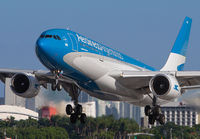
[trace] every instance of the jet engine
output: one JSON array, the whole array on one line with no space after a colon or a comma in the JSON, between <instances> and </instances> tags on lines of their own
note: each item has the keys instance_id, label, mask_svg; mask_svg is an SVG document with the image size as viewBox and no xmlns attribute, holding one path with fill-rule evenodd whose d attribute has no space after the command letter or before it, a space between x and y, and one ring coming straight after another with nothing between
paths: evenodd
<instances>
[{"instance_id":1,"label":"jet engine","mask_svg":"<svg viewBox=\"0 0 200 139\"><path fill-rule=\"evenodd\" d=\"M152 93L156 96L160 98L165 100L169 100L177 98L181 93L181 92L179 84L177 80L174 76L165 74L160 74L156 75L150 80L149 87Z\"/></svg>"},{"instance_id":2,"label":"jet engine","mask_svg":"<svg viewBox=\"0 0 200 139\"><path fill-rule=\"evenodd\" d=\"M33 74L26 74L22 73L18 73L14 75L11 80L11 85L10 85L12 90L16 95L26 98L30 98L35 97L38 93L40 89L40 85L38 81Z\"/></svg>"}]
</instances>

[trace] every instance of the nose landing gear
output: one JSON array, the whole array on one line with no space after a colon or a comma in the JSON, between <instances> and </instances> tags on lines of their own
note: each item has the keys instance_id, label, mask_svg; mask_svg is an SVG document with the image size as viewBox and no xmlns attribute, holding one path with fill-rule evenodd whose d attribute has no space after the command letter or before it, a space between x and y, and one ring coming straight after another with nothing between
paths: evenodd
<instances>
[{"instance_id":1,"label":"nose landing gear","mask_svg":"<svg viewBox=\"0 0 200 139\"><path fill-rule=\"evenodd\" d=\"M55 74L55 78L56 80L55 81L51 83L51 89L54 91L58 90L59 91L63 90L62 89L62 86L60 82L58 81L59 77L59 76L61 72L60 70L56 70L51 72L54 74Z\"/></svg>"},{"instance_id":2,"label":"nose landing gear","mask_svg":"<svg viewBox=\"0 0 200 139\"><path fill-rule=\"evenodd\" d=\"M62 90L62 86L61 83L57 82L59 83L53 82L51 85L52 92L53 91L57 91L55 90L61 91Z\"/></svg>"},{"instance_id":3,"label":"nose landing gear","mask_svg":"<svg viewBox=\"0 0 200 139\"><path fill-rule=\"evenodd\" d=\"M158 121L161 125L165 124L165 118L164 114L162 114L160 106L156 104L156 101L157 99L154 95L153 100L153 106L151 107L150 105L146 105L145 108L145 115L148 116L149 122L149 124L153 125L155 122L156 121Z\"/></svg>"}]
</instances>

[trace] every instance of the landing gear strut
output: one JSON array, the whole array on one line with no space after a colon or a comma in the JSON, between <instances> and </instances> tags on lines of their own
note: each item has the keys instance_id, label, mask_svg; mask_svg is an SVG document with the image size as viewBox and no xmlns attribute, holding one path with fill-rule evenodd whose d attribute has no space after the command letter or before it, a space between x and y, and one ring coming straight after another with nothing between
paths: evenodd
<instances>
[{"instance_id":1,"label":"landing gear strut","mask_svg":"<svg viewBox=\"0 0 200 139\"><path fill-rule=\"evenodd\" d=\"M66 107L66 114L69 115L70 115L70 122L72 123L76 123L77 120L81 120L80 121L83 125L86 121L86 114L84 113L82 113L82 105L78 104L78 97L80 93L81 90L75 85L72 85L71 87L70 96L71 96L74 103L74 109L69 103Z\"/></svg>"},{"instance_id":2,"label":"landing gear strut","mask_svg":"<svg viewBox=\"0 0 200 139\"><path fill-rule=\"evenodd\" d=\"M70 119L71 123L76 123L77 120L80 120L81 123L85 123L86 121L86 114L84 113L82 113L82 105L78 104L78 97L81 91L75 84L68 84L68 88L67 91L72 98L72 100L74 103L74 107L72 107L69 103L66 107L66 114L69 115L70 115ZM51 83L51 88L54 92L56 90L61 91L62 89L62 84L58 81L60 80L58 80L61 73L61 71L59 70L53 70L52 72L55 76L55 81Z\"/></svg>"},{"instance_id":3,"label":"landing gear strut","mask_svg":"<svg viewBox=\"0 0 200 139\"><path fill-rule=\"evenodd\" d=\"M159 105L157 105L157 99L155 95L153 98L152 108L150 105L146 105L145 108L145 115L148 116L149 120L149 124L153 125L155 121L158 121L162 126L165 122L165 117L163 113L162 115L161 109Z\"/></svg>"},{"instance_id":4,"label":"landing gear strut","mask_svg":"<svg viewBox=\"0 0 200 139\"><path fill-rule=\"evenodd\" d=\"M51 89L54 91L59 90L57 91L61 91L62 90L62 86L60 82L58 81L59 77L59 76L61 72L60 70L59 70L52 71L53 75L54 73L56 77L54 78L56 78L55 82L52 82L51 85Z\"/></svg>"}]
</instances>

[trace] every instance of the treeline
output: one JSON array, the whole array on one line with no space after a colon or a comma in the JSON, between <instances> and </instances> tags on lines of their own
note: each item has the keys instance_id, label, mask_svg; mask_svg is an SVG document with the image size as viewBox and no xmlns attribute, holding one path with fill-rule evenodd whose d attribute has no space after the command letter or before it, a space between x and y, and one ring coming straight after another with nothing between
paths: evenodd
<instances>
[{"instance_id":1,"label":"treeline","mask_svg":"<svg viewBox=\"0 0 200 139\"><path fill-rule=\"evenodd\" d=\"M152 127L154 128L144 130L144 131L153 133L155 135L154 138L158 139L162 138L164 139L168 139L172 137L174 139L174 138L179 139L199 139L200 137L200 124L196 125L192 127L186 126L180 126L173 124L175 123L169 122L162 126L156 127Z\"/></svg>"},{"instance_id":2,"label":"treeline","mask_svg":"<svg viewBox=\"0 0 200 139\"><path fill-rule=\"evenodd\" d=\"M147 129L140 129L137 123L133 119L129 119L123 118L117 120L112 116L104 116L96 118L88 118L86 123L82 125L79 121L75 124L71 124L69 118L64 116L65 117L57 116L52 116L50 120L43 118L38 120L38 121L30 118L26 120L14 121L16 120L12 117L6 121L0 120L0 138L4 138L5 136L9 137L13 139L17 138L18 139L68 139L66 138L75 139L114 139L112 138L119 139L127 139L129 133L143 132L150 133L156 135L153 137L141 135L136 138L140 139L163 138L169 139L171 135L174 138L198 138L200 134L200 125L197 125L191 128L183 126L178 126L172 123L168 123L163 126L155 127ZM130 137L133 139L135 137Z\"/></svg>"},{"instance_id":3,"label":"treeline","mask_svg":"<svg viewBox=\"0 0 200 139\"><path fill-rule=\"evenodd\" d=\"M38 120L39 121L30 118L26 120L23 120L17 121L12 117L6 121L0 120L0 138L4 138L6 133L6 137L21 139L68 139L66 138L75 139L91 139L95 138L102 139L113 139L113 137L118 138L124 138L128 135L127 134L132 132L136 132L140 129L139 128L138 124L133 120L127 119L123 119L115 120L113 116L104 116L96 118L88 118L86 123L82 125L79 121L75 124L71 124L69 118L64 116L52 116L50 120L45 118L42 118Z\"/></svg>"}]
</instances>

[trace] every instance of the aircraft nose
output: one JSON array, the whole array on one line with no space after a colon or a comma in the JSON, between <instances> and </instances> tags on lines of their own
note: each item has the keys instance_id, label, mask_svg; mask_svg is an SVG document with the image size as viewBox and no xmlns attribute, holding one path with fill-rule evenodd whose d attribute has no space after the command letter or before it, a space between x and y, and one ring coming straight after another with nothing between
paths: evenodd
<instances>
[{"instance_id":1,"label":"aircraft nose","mask_svg":"<svg viewBox=\"0 0 200 139\"><path fill-rule=\"evenodd\" d=\"M46 46L44 41L40 39L38 39L36 43L36 47L38 47L38 49L43 51L44 52L45 52L47 48L46 47L48 46Z\"/></svg>"}]
</instances>

